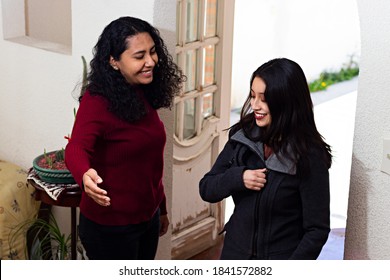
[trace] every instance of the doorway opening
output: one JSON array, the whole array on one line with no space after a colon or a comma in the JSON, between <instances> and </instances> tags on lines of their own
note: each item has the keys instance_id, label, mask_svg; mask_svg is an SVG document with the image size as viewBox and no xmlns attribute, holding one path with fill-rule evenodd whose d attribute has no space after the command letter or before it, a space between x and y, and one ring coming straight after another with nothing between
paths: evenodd
<instances>
[{"instance_id":1,"label":"doorway opening","mask_svg":"<svg viewBox=\"0 0 390 280\"><path fill-rule=\"evenodd\" d=\"M360 56L360 34L357 4L355 0L322 2L306 0L297 1L292 4L288 1L250 1L236 1L234 26L233 61L231 115L230 124L236 123L239 118L240 108L249 93L249 82L252 72L264 62L277 57L287 57L299 63L303 69L309 82L319 77L322 71L341 69L351 56L358 61ZM316 123L319 131L333 150L333 164L330 170L331 212L331 227L332 231L319 259L342 259L344 251L344 235L346 223L354 131L358 76L351 80L335 84L322 91L312 93ZM231 198L226 200L225 223L229 220L234 208ZM250 22L252 18L257 18L256 25Z\"/></svg>"}]
</instances>

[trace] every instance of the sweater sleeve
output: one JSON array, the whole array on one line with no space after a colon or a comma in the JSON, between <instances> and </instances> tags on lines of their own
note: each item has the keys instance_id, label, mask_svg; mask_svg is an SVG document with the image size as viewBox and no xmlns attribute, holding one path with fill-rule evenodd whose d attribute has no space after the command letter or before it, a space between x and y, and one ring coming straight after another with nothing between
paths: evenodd
<instances>
[{"instance_id":1,"label":"sweater sleeve","mask_svg":"<svg viewBox=\"0 0 390 280\"><path fill-rule=\"evenodd\" d=\"M291 257L291 259L297 259L301 260L308 259L316 259L319 255L323 246L326 242L330 231L330 202L329 179L329 172L324 162L318 159L320 155L316 154L310 158L310 175L302 181L300 188L302 207L303 221L304 235L301 241Z\"/></svg>"},{"instance_id":2,"label":"sweater sleeve","mask_svg":"<svg viewBox=\"0 0 390 280\"><path fill-rule=\"evenodd\" d=\"M233 165L234 157L234 148L230 140L219 155L216 161L210 171L204 175L199 184L200 195L203 200L213 203L218 202L231 195L233 192L238 191L245 190L245 186L243 180L243 173L246 168L245 166L237 166Z\"/></svg>"},{"instance_id":3,"label":"sweater sleeve","mask_svg":"<svg viewBox=\"0 0 390 280\"><path fill-rule=\"evenodd\" d=\"M107 104L103 98L98 96L91 96L87 91L81 101L76 116L74 125L72 131L71 138L66 147L65 152L65 160L67 167L72 174L76 182L80 186L82 186L82 178L85 172L91 167L90 162L91 155L94 150L94 146L98 137L102 136L104 132L104 127L108 125L103 121L107 111Z\"/></svg>"}]
</instances>

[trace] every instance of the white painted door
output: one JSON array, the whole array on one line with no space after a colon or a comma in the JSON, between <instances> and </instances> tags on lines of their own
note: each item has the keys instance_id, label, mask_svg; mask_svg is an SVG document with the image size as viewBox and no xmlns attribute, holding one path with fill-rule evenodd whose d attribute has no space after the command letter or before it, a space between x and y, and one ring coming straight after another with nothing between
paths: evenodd
<instances>
[{"instance_id":1,"label":"white painted door","mask_svg":"<svg viewBox=\"0 0 390 280\"><path fill-rule=\"evenodd\" d=\"M186 259L214 245L224 223L224 203L208 204L199 197L199 182L205 173L209 171L217 156L226 141L227 133L224 129L228 128L230 113L231 66L234 0L178 0L177 5L177 44L176 48L177 62L187 77L182 93L175 100L175 118L173 179L172 238L172 259Z\"/></svg>"}]
</instances>

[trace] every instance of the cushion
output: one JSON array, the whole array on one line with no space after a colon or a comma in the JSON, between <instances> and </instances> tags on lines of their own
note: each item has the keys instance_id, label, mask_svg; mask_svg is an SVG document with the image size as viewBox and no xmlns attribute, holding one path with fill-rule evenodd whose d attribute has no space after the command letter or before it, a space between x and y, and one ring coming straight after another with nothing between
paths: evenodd
<instances>
[{"instance_id":1,"label":"cushion","mask_svg":"<svg viewBox=\"0 0 390 280\"><path fill-rule=\"evenodd\" d=\"M34 187L27 183L27 171L12 163L0 160L0 259L6 260L13 259L27 259L26 238L26 234L28 227L24 226L36 219L40 206L40 202L35 200L34 195L35 190Z\"/></svg>"}]
</instances>

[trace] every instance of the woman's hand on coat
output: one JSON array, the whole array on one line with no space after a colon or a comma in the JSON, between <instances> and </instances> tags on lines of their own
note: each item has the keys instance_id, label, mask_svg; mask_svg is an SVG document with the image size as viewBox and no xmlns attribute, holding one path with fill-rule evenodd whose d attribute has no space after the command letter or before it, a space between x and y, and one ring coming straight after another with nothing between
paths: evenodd
<instances>
[{"instance_id":1,"label":"woman's hand on coat","mask_svg":"<svg viewBox=\"0 0 390 280\"><path fill-rule=\"evenodd\" d=\"M107 195L107 191L99 187L98 188L98 184L102 183L103 181L101 177L97 174L96 170L95 170L91 168L83 175L83 180L84 190L87 194L90 197L97 203L102 206L109 206L110 204L110 199Z\"/></svg>"},{"instance_id":2,"label":"woman's hand on coat","mask_svg":"<svg viewBox=\"0 0 390 280\"><path fill-rule=\"evenodd\" d=\"M246 188L250 190L260 191L265 185L267 180L266 181L266 177L267 169L265 168L261 169L251 170L249 169L245 170L243 174L243 181Z\"/></svg>"}]
</instances>

